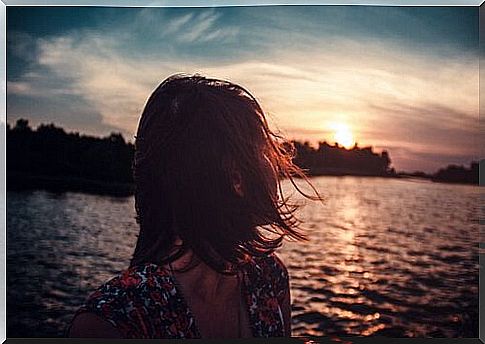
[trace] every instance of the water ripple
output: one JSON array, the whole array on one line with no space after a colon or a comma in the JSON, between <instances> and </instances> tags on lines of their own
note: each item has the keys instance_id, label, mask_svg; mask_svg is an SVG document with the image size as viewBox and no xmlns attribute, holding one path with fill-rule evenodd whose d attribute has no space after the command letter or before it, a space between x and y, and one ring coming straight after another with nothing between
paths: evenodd
<instances>
[{"instance_id":1,"label":"water ripple","mask_svg":"<svg viewBox=\"0 0 485 344\"><path fill-rule=\"evenodd\" d=\"M319 177L312 180L328 201L325 206L308 202L298 215L304 222L311 241L300 243L285 243L279 254L286 263L291 277L293 335L303 336L346 335L406 337L478 337L478 254L484 250L479 244L479 187L415 182L379 178ZM134 248L138 228L135 221L133 198L115 198L73 193L59 194L38 191L34 192L8 192L7 197L7 337L61 337L66 325L87 294L127 266Z\"/></svg>"}]
</instances>

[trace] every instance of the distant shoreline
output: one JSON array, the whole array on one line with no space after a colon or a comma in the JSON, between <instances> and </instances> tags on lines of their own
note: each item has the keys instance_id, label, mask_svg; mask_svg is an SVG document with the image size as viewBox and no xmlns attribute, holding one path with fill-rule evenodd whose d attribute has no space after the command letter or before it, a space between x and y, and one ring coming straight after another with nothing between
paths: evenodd
<instances>
[{"instance_id":1,"label":"distant shoreline","mask_svg":"<svg viewBox=\"0 0 485 344\"><path fill-rule=\"evenodd\" d=\"M51 192L57 193L72 192L78 192L90 194L111 196L118 197L126 197L134 195L134 183L124 183L103 181L69 176L54 176L30 175L22 173L13 173L11 172L7 174L7 191L45 190ZM373 175L353 173L337 172L323 174L307 174L309 178L322 176L337 177L367 177L401 179L416 179L427 180L432 182L452 184L473 185L477 184L461 183L454 183L439 181L434 181L430 178L416 176L402 175Z\"/></svg>"},{"instance_id":2,"label":"distant shoreline","mask_svg":"<svg viewBox=\"0 0 485 344\"><path fill-rule=\"evenodd\" d=\"M44 190L54 192L79 192L100 195L106 195L118 197L127 197L134 195L134 184L130 183L108 182L77 177L28 175L20 173L7 173L7 191Z\"/></svg>"},{"instance_id":3,"label":"distant shoreline","mask_svg":"<svg viewBox=\"0 0 485 344\"><path fill-rule=\"evenodd\" d=\"M133 195L134 191L132 168L135 152L135 146L125 140L120 133L111 133L108 137L101 138L82 135L78 133L69 133L53 124L42 124L33 130L25 119L19 119L13 128L7 125L7 190L38 189L47 189L55 192L72 191L119 196ZM380 153L374 152L372 146L359 147L357 143L350 149L345 148L336 143L332 146L325 141L319 143L317 149L306 142L293 141L284 143L281 148L293 154L292 162L310 176L342 176L400 178L421 178L437 182L479 185L479 164L483 165L485 160L471 162L469 168L462 165L449 165L432 174L417 171L410 173L396 171L391 165L390 155L385 149Z\"/></svg>"}]
</instances>

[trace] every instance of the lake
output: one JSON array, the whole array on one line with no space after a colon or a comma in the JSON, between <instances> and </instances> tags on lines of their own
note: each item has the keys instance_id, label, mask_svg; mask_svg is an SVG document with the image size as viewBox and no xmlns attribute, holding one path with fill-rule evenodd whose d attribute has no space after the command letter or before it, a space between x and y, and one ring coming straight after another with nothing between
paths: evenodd
<instances>
[{"instance_id":1,"label":"lake","mask_svg":"<svg viewBox=\"0 0 485 344\"><path fill-rule=\"evenodd\" d=\"M478 337L478 306L480 190L478 186L442 184L419 180L353 177L313 177L312 182L325 198L325 204L306 200L292 190L293 200L305 204L298 213L310 238L308 242L287 242L277 252L287 265L291 280L293 335L319 336L380 335L394 337ZM63 337L65 328L75 311L92 290L127 267L134 247L138 230L134 217L134 197L118 198L77 193L56 194L44 191L7 192L7 337ZM291 190L290 184L285 180L283 189Z\"/></svg>"}]
</instances>

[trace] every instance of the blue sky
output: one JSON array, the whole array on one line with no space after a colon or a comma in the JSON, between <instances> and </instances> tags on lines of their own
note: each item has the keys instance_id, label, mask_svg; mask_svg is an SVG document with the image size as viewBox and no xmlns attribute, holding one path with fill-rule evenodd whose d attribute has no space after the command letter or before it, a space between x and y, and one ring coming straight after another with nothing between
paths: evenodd
<instances>
[{"instance_id":1,"label":"blue sky","mask_svg":"<svg viewBox=\"0 0 485 344\"><path fill-rule=\"evenodd\" d=\"M199 8L178 8L8 7L7 15L7 121L13 123L19 118L27 118L34 126L40 123L53 122L68 129L95 135L107 135L112 131L120 131L129 139L133 138L140 113L149 94L164 78L176 72L196 73L228 79L246 86L260 101L270 118L270 124L290 138L316 142L320 140L335 141L335 127L344 127L360 145L369 145L389 151L395 167L399 170L423 170L431 172L449 163L466 164L479 157L478 102L478 7L380 7L358 6L266 6L262 7Z\"/></svg>"}]
</instances>

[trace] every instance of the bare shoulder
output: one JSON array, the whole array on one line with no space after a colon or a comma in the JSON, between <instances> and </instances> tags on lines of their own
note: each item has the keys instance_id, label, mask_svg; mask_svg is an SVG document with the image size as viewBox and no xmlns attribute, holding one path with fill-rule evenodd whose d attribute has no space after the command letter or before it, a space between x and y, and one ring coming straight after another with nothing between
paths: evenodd
<instances>
[{"instance_id":1,"label":"bare shoulder","mask_svg":"<svg viewBox=\"0 0 485 344\"><path fill-rule=\"evenodd\" d=\"M123 338L120 332L110 323L106 320L95 314L90 312L83 312L75 316L68 331L67 336L71 338Z\"/></svg>"}]
</instances>

